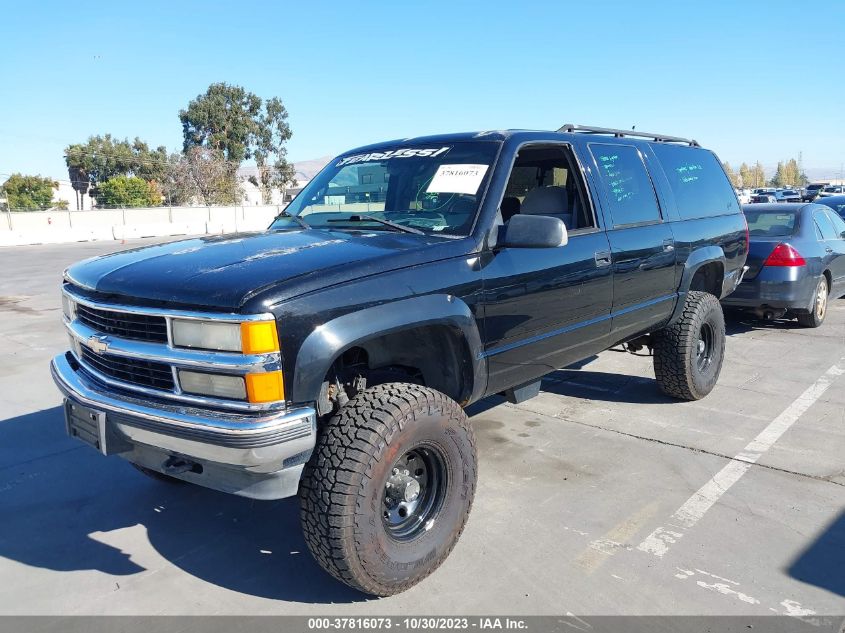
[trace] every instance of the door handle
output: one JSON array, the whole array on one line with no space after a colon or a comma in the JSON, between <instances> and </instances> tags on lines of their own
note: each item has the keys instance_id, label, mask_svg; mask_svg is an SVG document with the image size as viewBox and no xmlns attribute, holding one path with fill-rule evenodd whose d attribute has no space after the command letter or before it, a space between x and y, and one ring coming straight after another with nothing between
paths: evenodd
<instances>
[{"instance_id":1,"label":"door handle","mask_svg":"<svg viewBox=\"0 0 845 633\"><path fill-rule=\"evenodd\" d=\"M667 252L668 252L674 251L675 248L673 239L669 238L670 239L665 239L663 242L663 250Z\"/></svg>"},{"instance_id":2,"label":"door handle","mask_svg":"<svg viewBox=\"0 0 845 633\"><path fill-rule=\"evenodd\" d=\"M610 251L597 251L594 255L597 267L606 267L611 265L611 255Z\"/></svg>"}]
</instances>

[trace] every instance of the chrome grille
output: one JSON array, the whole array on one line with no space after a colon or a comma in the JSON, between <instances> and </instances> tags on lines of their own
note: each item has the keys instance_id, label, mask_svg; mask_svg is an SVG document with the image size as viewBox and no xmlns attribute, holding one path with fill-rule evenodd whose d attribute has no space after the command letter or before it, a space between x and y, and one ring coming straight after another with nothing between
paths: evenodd
<instances>
[{"instance_id":1,"label":"chrome grille","mask_svg":"<svg viewBox=\"0 0 845 633\"><path fill-rule=\"evenodd\" d=\"M158 389L171 390L175 388L171 367L167 364L132 358L126 358L108 354L97 354L82 345L81 352L81 360L95 370L111 378L136 385Z\"/></svg>"},{"instance_id":2,"label":"chrome grille","mask_svg":"<svg viewBox=\"0 0 845 633\"><path fill-rule=\"evenodd\" d=\"M66 282L62 291L69 301L64 307L65 325L71 336L71 349L74 356L89 373L115 387L200 407L250 412L283 409L287 404L282 400L265 403L258 403L183 392L175 373L184 369L200 372L238 376L254 373L281 371L280 352L249 354L178 347L171 346L169 339L171 320L178 319L241 324L245 322L275 320L272 314L243 314L170 309L111 303L94 299Z\"/></svg>"},{"instance_id":3,"label":"chrome grille","mask_svg":"<svg viewBox=\"0 0 845 633\"><path fill-rule=\"evenodd\" d=\"M168 339L166 322L165 317L106 310L95 308L79 303L77 307L77 318L90 327L100 332L124 338L154 342L167 343Z\"/></svg>"}]
</instances>

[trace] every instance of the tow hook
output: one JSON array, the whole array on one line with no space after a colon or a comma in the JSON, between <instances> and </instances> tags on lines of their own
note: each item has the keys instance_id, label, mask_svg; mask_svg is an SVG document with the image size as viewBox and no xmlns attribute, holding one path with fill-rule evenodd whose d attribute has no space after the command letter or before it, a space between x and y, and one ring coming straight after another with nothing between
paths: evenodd
<instances>
[{"instance_id":1,"label":"tow hook","mask_svg":"<svg viewBox=\"0 0 845 633\"><path fill-rule=\"evenodd\" d=\"M196 474L202 473L203 469L201 465L195 462L190 461L180 457L174 456L170 456L162 465L162 469L165 474L175 475L189 472L198 473Z\"/></svg>"}]
</instances>

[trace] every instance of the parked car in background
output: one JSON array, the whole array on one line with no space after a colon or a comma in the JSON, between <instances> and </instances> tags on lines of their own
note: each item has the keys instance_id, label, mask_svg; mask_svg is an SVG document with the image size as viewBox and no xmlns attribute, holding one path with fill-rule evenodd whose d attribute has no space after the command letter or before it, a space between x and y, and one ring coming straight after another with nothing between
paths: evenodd
<instances>
[{"instance_id":1,"label":"parked car in background","mask_svg":"<svg viewBox=\"0 0 845 633\"><path fill-rule=\"evenodd\" d=\"M751 202L751 191L748 189L735 189L735 191L739 200L740 204L747 204Z\"/></svg>"},{"instance_id":2,"label":"parked car in background","mask_svg":"<svg viewBox=\"0 0 845 633\"><path fill-rule=\"evenodd\" d=\"M722 300L724 305L749 310L761 318L770 319L785 317L796 318L800 324L807 327L819 327L825 319L829 297L837 298L845 293L845 221L828 207L820 204L779 204L748 205L743 208L748 223L750 242L749 254L746 262L747 270L742 282L734 293Z\"/></svg>"},{"instance_id":3,"label":"parked car in background","mask_svg":"<svg viewBox=\"0 0 845 633\"><path fill-rule=\"evenodd\" d=\"M845 195L838 195L836 196L828 196L818 199L818 204L826 205L832 209L841 217L845 220Z\"/></svg>"},{"instance_id":4,"label":"parked car in background","mask_svg":"<svg viewBox=\"0 0 845 633\"><path fill-rule=\"evenodd\" d=\"M791 189L786 189L782 190L776 190L774 193L777 202L801 202L801 196L799 192Z\"/></svg>"},{"instance_id":5,"label":"parked car in background","mask_svg":"<svg viewBox=\"0 0 845 633\"><path fill-rule=\"evenodd\" d=\"M824 187L829 185L829 183L812 183L807 186L804 191L802 195L802 200L806 202L811 202L818 197L820 192Z\"/></svg>"},{"instance_id":6,"label":"parked car in background","mask_svg":"<svg viewBox=\"0 0 845 633\"><path fill-rule=\"evenodd\" d=\"M755 204L758 203L776 203L777 199L774 194L774 192L766 193L768 192L760 192L762 193L757 193L751 196L750 202Z\"/></svg>"},{"instance_id":7,"label":"parked car in background","mask_svg":"<svg viewBox=\"0 0 845 633\"><path fill-rule=\"evenodd\" d=\"M819 197L824 197L837 195L841 195L845 194L845 186L841 185L830 185L822 188L819 193Z\"/></svg>"}]
</instances>

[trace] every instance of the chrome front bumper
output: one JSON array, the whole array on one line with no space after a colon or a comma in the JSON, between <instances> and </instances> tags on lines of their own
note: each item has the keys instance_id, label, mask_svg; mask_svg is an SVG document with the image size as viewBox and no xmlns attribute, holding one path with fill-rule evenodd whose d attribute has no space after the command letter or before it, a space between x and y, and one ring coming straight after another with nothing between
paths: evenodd
<instances>
[{"instance_id":1,"label":"chrome front bumper","mask_svg":"<svg viewBox=\"0 0 845 633\"><path fill-rule=\"evenodd\" d=\"M70 404L77 404L102 414L95 423L100 436L97 445L104 454L116 454L136 464L194 483L226 492L259 499L277 499L296 494L301 472L314 447L316 435L316 414L312 408L306 407L283 411L244 413L218 411L140 397L111 387L91 376L68 353L54 357L50 367L53 379ZM166 465L176 459L195 465L191 470L176 472Z\"/></svg>"}]
</instances>

